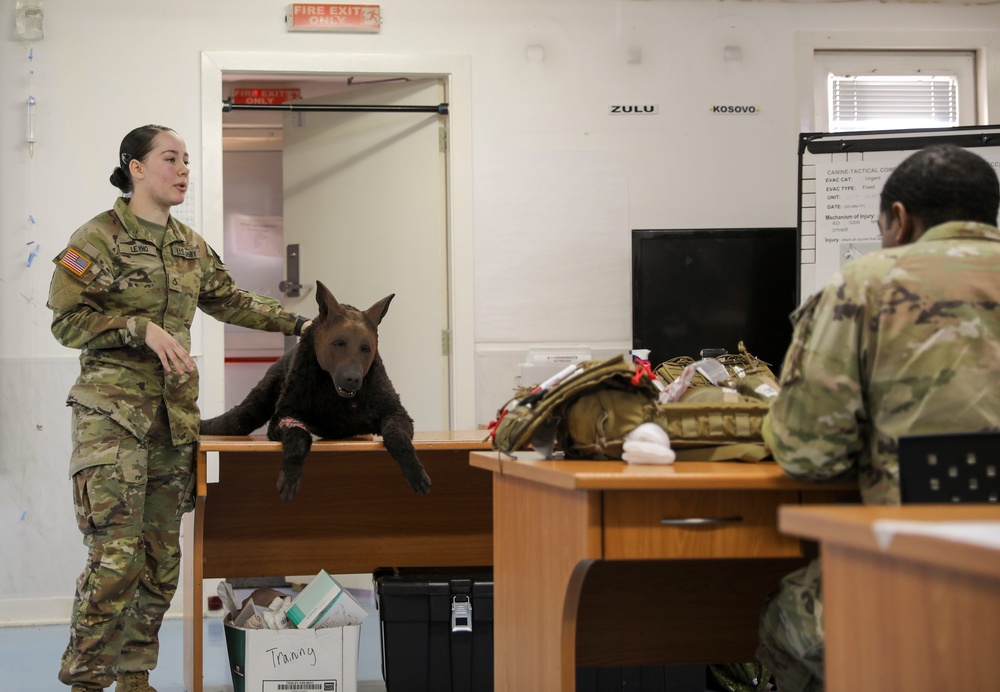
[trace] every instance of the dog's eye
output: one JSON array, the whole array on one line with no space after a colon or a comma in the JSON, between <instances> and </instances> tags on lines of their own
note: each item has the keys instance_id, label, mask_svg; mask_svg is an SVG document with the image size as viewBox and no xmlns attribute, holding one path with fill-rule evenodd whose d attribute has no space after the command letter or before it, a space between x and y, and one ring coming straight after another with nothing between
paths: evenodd
<instances>
[{"instance_id":1,"label":"dog's eye","mask_svg":"<svg viewBox=\"0 0 1000 692\"><path fill-rule=\"evenodd\" d=\"M365 345L361 347L361 351L366 354L371 352L371 350L372 350L370 346Z\"/></svg>"},{"instance_id":2,"label":"dog's eye","mask_svg":"<svg viewBox=\"0 0 1000 692\"><path fill-rule=\"evenodd\" d=\"M346 344L346 342L342 340L336 340L332 342L332 345L337 348L344 348Z\"/></svg>"}]
</instances>

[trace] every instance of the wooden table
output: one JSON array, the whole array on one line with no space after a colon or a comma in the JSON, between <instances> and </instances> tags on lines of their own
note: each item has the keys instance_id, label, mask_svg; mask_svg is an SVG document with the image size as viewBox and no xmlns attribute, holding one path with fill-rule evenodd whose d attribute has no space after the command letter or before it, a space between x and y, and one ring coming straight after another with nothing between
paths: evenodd
<instances>
[{"instance_id":1,"label":"wooden table","mask_svg":"<svg viewBox=\"0 0 1000 692\"><path fill-rule=\"evenodd\" d=\"M820 541L822 552L826 689L830 692L863 689L921 691L997 689L1000 684L1000 659L996 656L1000 637L1000 550L914 533L896 533L885 550L878 543L873 527L880 519L928 522L981 521L995 522L1000 535L1000 505L910 505L899 507L782 507L779 522L781 531Z\"/></svg>"},{"instance_id":2,"label":"wooden table","mask_svg":"<svg viewBox=\"0 0 1000 692\"><path fill-rule=\"evenodd\" d=\"M305 464L300 492L288 503L277 496L276 485L281 458L281 445L261 437L202 436L197 452L197 492L193 520L184 527L184 634L185 688L190 692L201 692L203 675L203 579L317 574L321 568L335 574L368 573L381 566L475 566L492 564L492 479L468 466L469 451L490 448L485 431L417 433L413 442L434 486L428 496L417 496L409 488L395 460L390 457L379 438L315 442ZM219 458L219 483L207 483L207 455L217 451Z\"/></svg>"},{"instance_id":3,"label":"wooden table","mask_svg":"<svg viewBox=\"0 0 1000 692\"><path fill-rule=\"evenodd\" d=\"M778 534L778 505L857 499L856 484L820 485L789 479L775 463L680 462L667 466L640 466L614 462L513 459L490 451L470 454L471 465L492 471L494 503L494 606L495 676L497 692L575 690L575 666L740 662L754 660L759 617L767 595L776 588L780 578L803 564L807 559L799 540Z\"/></svg>"}]
</instances>

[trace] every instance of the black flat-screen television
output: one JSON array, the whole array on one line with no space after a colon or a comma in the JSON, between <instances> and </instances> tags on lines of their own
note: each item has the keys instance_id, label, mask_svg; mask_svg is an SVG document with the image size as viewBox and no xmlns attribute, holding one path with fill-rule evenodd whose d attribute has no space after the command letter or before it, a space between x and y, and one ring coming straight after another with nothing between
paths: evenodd
<instances>
[{"instance_id":1,"label":"black flat-screen television","mask_svg":"<svg viewBox=\"0 0 1000 692\"><path fill-rule=\"evenodd\" d=\"M702 349L722 348L734 354L741 340L750 353L770 364L777 375L791 340L790 315L799 304L799 236L796 228L727 228L723 229L638 229L632 231L632 348L650 350L650 361L654 365L678 356L689 356L697 360Z\"/></svg>"}]
</instances>

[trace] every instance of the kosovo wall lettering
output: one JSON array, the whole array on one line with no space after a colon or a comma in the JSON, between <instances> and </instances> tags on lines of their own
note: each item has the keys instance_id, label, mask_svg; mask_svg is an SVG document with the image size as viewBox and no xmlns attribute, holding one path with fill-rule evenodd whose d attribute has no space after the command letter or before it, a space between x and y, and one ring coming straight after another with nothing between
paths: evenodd
<instances>
[{"instance_id":1,"label":"kosovo wall lettering","mask_svg":"<svg viewBox=\"0 0 1000 692\"><path fill-rule=\"evenodd\" d=\"M729 114L757 114L761 112L761 108L753 105L712 105L710 108L710 112L714 113Z\"/></svg>"}]
</instances>

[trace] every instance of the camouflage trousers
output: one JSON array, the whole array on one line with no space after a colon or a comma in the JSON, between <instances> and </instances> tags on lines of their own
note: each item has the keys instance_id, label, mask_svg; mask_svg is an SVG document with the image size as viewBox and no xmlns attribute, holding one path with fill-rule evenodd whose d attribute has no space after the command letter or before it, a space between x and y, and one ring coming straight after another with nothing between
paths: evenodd
<instances>
[{"instance_id":1,"label":"camouflage trousers","mask_svg":"<svg viewBox=\"0 0 1000 692\"><path fill-rule=\"evenodd\" d=\"M141 441L105 415L75 404L73 408L73 468L81 468L73 475L73 492L77 523L89 552L87 564L77 581L70 626L70 640L61 660L59 681L89 689L104 689L113 683L117 672L144 671L154 669L158 657L160 625L177 587L180 571L180 522L183 514L193 508L194 482L194 445L173 446L165 407L161 408L147 435Z\"/></svg>"},{"instance_id":2,"label":"camouflage trousers","mask_svg":"<svg viewBox=\"0 0 1000 692\"><path fill-rule=\"evenodd\" d=\"M782 581L778 591L769 599L760 621L757 659L771 670L780 692L822 692L824 688L824 653L821 563L817 558L805 567L786 576Z\"/></svg>"}]
</instances>

